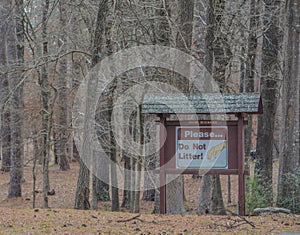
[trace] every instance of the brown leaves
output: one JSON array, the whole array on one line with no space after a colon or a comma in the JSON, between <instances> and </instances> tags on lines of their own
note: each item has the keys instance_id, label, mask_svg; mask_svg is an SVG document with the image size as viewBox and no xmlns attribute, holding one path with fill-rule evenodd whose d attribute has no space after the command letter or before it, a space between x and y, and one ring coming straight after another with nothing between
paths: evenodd
<instances>
[{"instance_id":1,"label":"brown leaves","mask_svg":"<svg viewBox=\"0 0 300 235\"><path fill-rule=\"evenodd\" d=\"M276 214L276 217L270 215L249 217L227 216L168 215L162 216L160 215L146 214L133 215L129 213L116 213L97 211L62 210L56 209L55 211L39 209L36 213L34 210L22 209L14 210L0 207L0 234L20 234L33 233L33 230L43 233L58 234L70 233L68 234L94 234L98 233L125 234L206 234L212 232L222 233L229 232L232 234L242 234L246 233L263 234L267 234L272 227L272 233L279 233L285 231L300 231L300 225L296 223L300 221L300 216L287 215L283 214ZM252 222L255 228L250 225Z\"/></svg>"},{"instance_id":2,"label":"brown leaves","mask_svg":"<svg viewBox=\"0 0 300 235\"><path fill-rule=\"evenodd\" d=\"M50 206L55 209L31 209L32 205L30 201L25 200L26 197L30 197L32 188L30 170L25 168L25 175L26 181L23 185L24 198L11 200L5 199L7 195L7 183L1 184L0 197L0 234L30 234L34 233L63 234L183 234L204 234L213 233L222 234L226 233L231 234L262 234L279 233L285 231L300 231L300 216L281 214L265 214L260 216L246 217L239 217L235 215L225 216L196 216L199 184L201 179L194 179L190 176L185 178L186 194L187 201L185 203L189 209L189 213L185 215L156 215L150 214L153 208L153 202L142 202L141 206L142 210L140 214L133 214L124 212L110 213L110 202L99 203L100 211L83 211L73 210L74 199L78 169L76 164L71 164L71 171L63 172L59 171L57 166L51 166L50 173L51 187L55 188L56 193L49 200ZM8 182L9 174L0 174L0 182ZM37 206L41 207L42 197L42 193L37 193ZM36 187L41 189L41 180ZM58 208L70 208L68 209L57 209Z\"/></svg>"}]
</instances>

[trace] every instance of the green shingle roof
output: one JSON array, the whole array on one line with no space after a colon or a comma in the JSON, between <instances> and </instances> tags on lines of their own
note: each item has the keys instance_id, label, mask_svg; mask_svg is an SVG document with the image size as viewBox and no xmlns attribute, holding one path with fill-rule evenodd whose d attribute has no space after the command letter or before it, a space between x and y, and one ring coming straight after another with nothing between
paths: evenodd
<instances>
[{"instance_id":1,"label":"green shingle roof","mask_svg":"<svg viewBox=\"0 0 300 235\"><path fill-rule=\"evenodd\" d=\"M216 114L225 113L229 114L242 113L257 114L262 113L262 104L260 94L256 93L225 94L214 93L204 94L191 94L187 95L181 94L146 94L143 101L142 106L142 113L147 114L191 114L189 113L204 114L214 113Z\"/></svg>"}]
</instances>

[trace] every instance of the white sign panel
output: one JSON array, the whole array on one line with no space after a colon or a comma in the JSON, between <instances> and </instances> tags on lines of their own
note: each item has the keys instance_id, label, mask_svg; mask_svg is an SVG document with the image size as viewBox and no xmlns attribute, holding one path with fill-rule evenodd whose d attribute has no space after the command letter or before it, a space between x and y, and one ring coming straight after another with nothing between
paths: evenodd
<instances>
[{"instance_id":1,"label":"white sign panel","mask_svg":"<svg viewBox=\"0 0 300 235\"><path fill-rule=\"evenodd\" d=\"M226 126L181 126L176 128L176 168L204 169L228 169L228 152L227 141L228 131Z\"/></svg>"}]
</instances>

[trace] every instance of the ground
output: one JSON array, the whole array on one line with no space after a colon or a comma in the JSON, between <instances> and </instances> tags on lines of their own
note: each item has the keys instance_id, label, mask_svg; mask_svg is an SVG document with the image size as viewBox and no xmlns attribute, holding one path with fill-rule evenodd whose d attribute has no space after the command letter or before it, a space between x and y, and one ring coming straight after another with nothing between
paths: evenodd
<instances>
[{"instance_id":1,"label":"ground","mask_svg":"<svg viewBox=\"0 0 300 235\"><path fill-rule=\"evenodd\" d=\"M32 170L30 166L26 166L24 175L25 181L22 187L24 197L16 199L7 199L7 194L9 178L9 173L0 173L0 234L113 234L219 234L274 234L289 231L300 231L300 216L295 215L275 214L266 214L258 216L248 216L244 218L230 215L224 216L200 216L196 215L198 195L198 190L201 179L194 179L190 176L185 176L186 200L187 214L183 215L170 216L152 215L153 202L146 202L142 201L141 208L141 214L130 214L124 210L118 213L113 213L109 212L110 206L109 202L99 204L99 211L83 211L73 210L74 204L74 198L78 173L78 164L72 163L70 171L63 172L58 170L58 166L54 165L50 167L51 189L55 189L55 195L49 197L49 201L50 209L37 209L42 207L41 178L41 168L38 169L38 173L36 209L32 208ZM232 211L236 211L236 179L234 176L231 181L232 187L232 203L227 207ZM228 199L227 186L227 176L223 176L222 180L224 200L226 204Z\"/></svg>"}]
</instances>

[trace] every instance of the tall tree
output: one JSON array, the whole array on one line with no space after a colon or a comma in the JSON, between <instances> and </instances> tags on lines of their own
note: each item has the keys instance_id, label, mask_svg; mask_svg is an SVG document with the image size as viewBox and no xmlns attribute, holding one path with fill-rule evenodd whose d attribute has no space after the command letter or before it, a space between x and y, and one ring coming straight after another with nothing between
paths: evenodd
<instances>
[{"instance_id":1,"label":"tall tree","mask_svg":"<svg viewBox=\"0 0 300 235\"><path fill-rule=\"evenodd\" d=\"M280 72L280 67L279 58L281 30L279 25L280 9L281 0L263 0L264 6L263 21L264 27L262 51L261 66L261 93L264 110L264 113L258 117L257 150L255 171L259 177L259 181L264 189L259 193L266 198L266 205L272 205L273 199L272 177L273 167L273 156L274 134L274 124L278 101L280 80L279 78Z\"/></svg>"},{"instance_id":2,"label":"tall tree","mask_svg":"<svg viewBox=\"0 0 300 235\"><path fill-rule=\"evenodd\" d=\"M50 119L49 96L49 91L48 68L48 24L49 10L50 0L43 0L42 15L42 49L43 63L41 70L41 74L39 78L39 84L41 88L42 108L42 113L41 111L42 118L42 122L41 126L42 130L42 144L41 148L43 165L43 207L48 209L48 192L50 191L49 168L49 162L50 134L49 127Z\"/></svg>"},{"instance_id":3,"label":"tall tree","mask_svg":"<svg viewBox=\"0 0 300 235\"><path fill-rule=\"evenodd\" d=\"M153 145L152 146L146 145L149 147L145 149L146 158L145 159L145 169L146 169L144 177L144 187L143 200L155 200L155 205L152 213L159 213L159 188L156 188L156 185L159 185L158 178L147 171L154 170L157 166L159 157L159 153L149 154L153 149L157 148L159 139L159 130L152 130L145 128L144 138L147 140L148 137ZM157 19L154 24L152 29L153 33L153 43L157 45L164 46L170 46L171 34L171 25L170 20L171 12L170 1L169 0L165 1L158 1L153 13ZM155 80L155 76L165 79L170 83L170 71L160 71L158 68L154 77ZM144 120L150 120L154 117L149 116L145 116ZM158 135L155 138L149 136L151 136L155 136L155 132ZM155 131L151 135L150 132Z\"/></svg>"},{"instance_id":4,"label":"tall tree","mask_svg":"<svg viewBox=\"0 0 300 235\"><path fill-rule=\"evenodd\" d=\"M245 84L245 91L248 92L254 92L254 81L256 74L256 66L255 66L258 43L258 39L257 35L259 19L259 7L258 0L251 0L250 5L250 15L249 32L247 50L246 63ZM252 115L248 115L248 124L246 128L245 129L245 156L249 156L252 144L252 119L253 121Z\"/></svg>"},{"instance_id":5,"label":"tall tree","mask_svg":"<svg viewBox=\"0 0 300 235\"><path fill-rule=\"evenodd\" d=\"M1 171L7 172L10 171L11 162L10 155L10 116L8 94L9 96L9 89L7 73L7 61L6 44L6 40L7 28L8 26L6 22L9 22L8 18L9 16L9 5L8 1L2 1L0 7L0 34L1 32L0 41L0 72L1 70L0 79L0 108L1 112L0 121L1 148L2 152L1 157L2 162Z\"/></svg>"},{"instance_id":6,"label":"tall tree","mask_svg":"<svg viewBox=\"0 0 300 235\"><path fill-rule=\"evenodd\" d=\"M98 7L98 12L94 34L93 44L92 49L92 54L91 69L102 59L104 55L102 49L103 45L105 41L106 23L106 19L108 12L108 0L100 0ZM75 209L90 209L89 198L89 190L90 174L88 166L85 165L84 161L80 158L80 169L77 184L77 188L75 202ZM98 200L97 196L97 192L100 190L95 187L101 185L95 175L93 175L93 207L96 208ZM92 130L88 123L90 118L89 113L89 109L92 107L90 99L94 97L88 97L87 104L86 114L85 118L85 130ZM89 148L88 144L85 140L82 147L82 153L84 154L89 158L93 158L92 154L94 154ZM95 85L91 78L88 83L88 93L95 92Z\"/></svg>"},{"instance_id":7,"label":"tall tree","mask_svg":"<svg viewBox=\"0 0 300 235\"><path fill-rule=\"evenodd\" d=\"M12 72L9 73L9 86L12 93L10 106L11 110L11 168L9 189L8 196L9 198L20 197L22 196L21 186L23 166L22 158L23 152L23 140L22 136L23 130L23 86L24 52L24 33L23 0L18 0L9 3L13 6L13 17L9 25L7 36L7 48L8 64Z\"/></svg>"},{"instance_id":8,"label":"tall tree","mask_svg":"<svg viewBox=\"0 0 300 235\"><path fill-rule=\"evenodd\" d=\"M77 209L85 210L90 209L89 197L90 191L89 187L90 179L90 172L84 161L80 158L79 160L80 166L78 178L77 183L77 187L75 200L75 204L74 208Z\"/></svg>"},{"instance_id":9,"label":"tall tree","mask_svg":"<svg viewBox=\"0 0 300 235\"><path fill-rule=\"evenodd\" d=\"M207 24L205 39L205 56L204 63L207 69L210 73L212 73L213 61L213 52L214 30L214 23L215 17L213 5L213 1L209 1L208 4L206 15L206 26ZM200 188L199 195L199 199L198 214L207 214L210 212L210 208L211 196L210 198L212 185L211 182L211 176L207 176L205 174L202 178Z\"/></svg>"},{"instance_id":10,"label":"tall tree","mask_svg":"<svg viewBox=\"0 0 300 235\"><path fill-rule=\"evenodd\" d=\"M70 169L69 160L67 155L68 133L68 107L67 84L67 70L68 62L66 56L65 56L59 60L58 88L58 106L59 104L58 113L58 126L56 131L56 135L58 138L57 140L56 138L57 154L59 162L59 166L61 170L66 170ZM66 53L67 49L67 36L66 29L67 31L68 10L68 6L66 1L59 1L59 9L60 29L58 46L61 54Z\"/></svg>"},{"instance_id":11,"label":"tall tree","mask_svg":"<svg viewBox=\"0 0 300 235\"><path fill-rule=\"evenodd\" d=\"M110 180L110 171L109 167L110 161L108 157L105 157L111 153L110 142L109 121L109 112L107 108L108 104L107 100L110 94L103 94L99 99L97 110L95 117L97 124L97 131L97 136L103 148L104 153L100 153L101 155L95 157L98 159L93 167L93 173L94 173L92 181L93 186L92 199L92 207L97 209L99 201L110 201L110 193L109 195L110 188L109 184Z\"/></svg>"},{"instance_id":12,"label":"tall tree","mask_svg":"<svg viewBox=\"0 0 300 235\"><path fill-rule=\"evenodd\" d=\"M176 37L176 48L183 51L188 54L191 54L192 36L193 31L194 9L194 0L181 0L177 2L177 8L178 13L177 20L178 29ZM166 188L167 188L166 198L167 204L167 214L181 214L186 212L184 205L184 179L182 175L178 175L173 178L173 180L168 183ZM173 85L179 90L184 93L189 93L189 81L185 78L175 76L171 82L172 86ZM167 177L173 177L172 175Z\"/></svg>"},{"instance_id":13,"label":"tall tree","mask_svg":"<svg viewBox=\"0 0 300 235\"><path fill-rule=\"evenodd\" d=\"M111 211L120 211L119 198L118 180L117 171L117 146L115 138L113 129L114 129L112 117L113 110L115 99L114 95L116 88L116 81L114 80L111 85L109 89L108 104L108 131L110 142L110 159L111 161L110 166L111 180L110 178L111 186L111 194L112 196ZM111 26L112 22L108 22L108 17L109 9L107 1L103 1L101 7L102 11L101 15L98 15L98 20L103 23L99 29L99 33L98 37L100 37L100 33L105 33L106 47L106 56L110 56L113 52L112 37L111 30ZM114 64L112 62L111 67L112 72L113 70ZM102 52L104 56L105 54ZM96 39L99 40L101 39Z\"/></svg>"},{"instance_id":14,"label":"tall tree","mask_svg":"<svg viewBox=\"0 0 300 235\"><path fill-rule=\"evenodd\" d=\"M226 67L228 64L230 53L227 43L226 35L223 35L220 29L220 26L222 22L222 16L224 12L225 4L224 0L211 0L208 2L207 13L207 30L205 40L205 47L206 52L205 65L208 71L213 74L213 77L219 86L221 93L226 92L226 78L225 80ZM199 201L198 214L206 214L210 213L215 214L225 214L225 210L224 205L221 188L220 177L219 175L210 176L206 175L202 177L199 194Z\"/></svg>"},{"instance_id":15,"label":"tall tree","mask_svg":"<svg viewBox=\"0 0 300 235\"><path fill-rule=\"evenodd\" d=\"M285 11L287 15L286 22L285 62L283 88L283 96L282 100L283 104L283 117L281 141L282 147L280 157L277 204L283 207L291 209L295 213L300 213L300 188L299 183L300 172L299 133L299 106L300 98L299 94L300 78L300 29L299 25L300 19L300 2L296 0L287 0Z\"/></svg>"}]
</instances>

